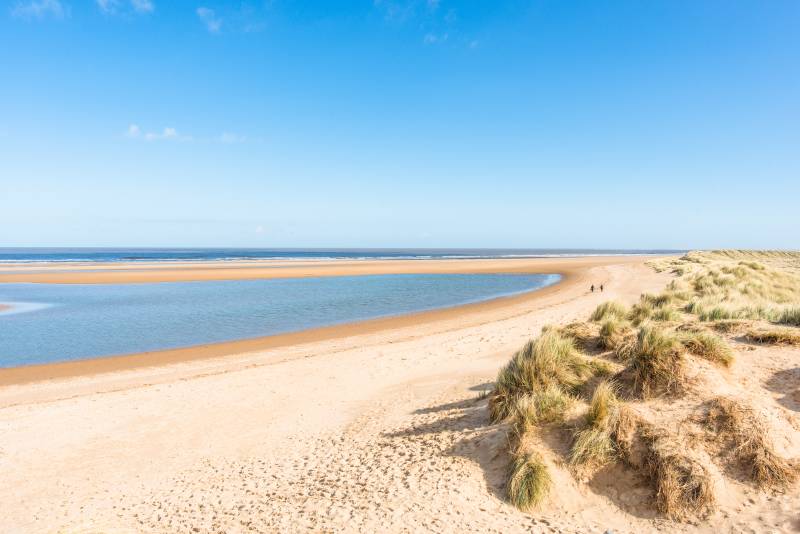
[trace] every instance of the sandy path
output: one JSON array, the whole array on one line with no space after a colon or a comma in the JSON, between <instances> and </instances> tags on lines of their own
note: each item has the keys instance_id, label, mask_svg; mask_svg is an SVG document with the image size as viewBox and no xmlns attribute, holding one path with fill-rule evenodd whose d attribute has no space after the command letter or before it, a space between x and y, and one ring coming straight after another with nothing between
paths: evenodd
<instances>
[{"instance_id":1,"label":"sandy path","mask_svg":"<svg viewBox=\"0 0 800 534\"><path fill-rule=\"evenodd\" d=\"M638 262L593 267L583 275L608 286L605 295L587 294L583 285L571 284L541 297L482 312L484 316L446 320L319 341L237 356L57 381L0 388L0 509L0 532L28 532L94 528L119 531L271 531L275 530L450 531L543 531L563 525L566 532L612 527L625 531L640 527L602 501L585 510L552 510L537 519L516 512L499 498L504 462L501 456L502 432L487 425L483 403L476 398L514 349L545 325L584 316L600 301L616 297L628 301L662 286L667 280Z\"/></svg>"}]
</instances>

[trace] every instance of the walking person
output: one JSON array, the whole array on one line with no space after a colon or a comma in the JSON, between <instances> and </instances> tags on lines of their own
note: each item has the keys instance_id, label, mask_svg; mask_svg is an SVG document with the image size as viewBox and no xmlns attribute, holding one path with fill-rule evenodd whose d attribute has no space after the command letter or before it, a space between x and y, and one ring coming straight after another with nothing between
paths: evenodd
<instances>
[{"instance_id":1,"label":"walking person","mask_svg":"<svg viewBox=\"0 0 800 534\"><path fill-rule=\"evenodd\" d=\"M601 293L603 292L604 288L603 283L602 285L601 283L600 288Z\"/></svg>"},{"instance_id":2,"label":"walking person","mask_svg":"<svg viewBox=\"0 0 800 534\"><path fill-rule=\"evenodd\" d=\"M595 287L595 286L592 284L590 289L593 294Z\"/></svg>"}]
</instances>

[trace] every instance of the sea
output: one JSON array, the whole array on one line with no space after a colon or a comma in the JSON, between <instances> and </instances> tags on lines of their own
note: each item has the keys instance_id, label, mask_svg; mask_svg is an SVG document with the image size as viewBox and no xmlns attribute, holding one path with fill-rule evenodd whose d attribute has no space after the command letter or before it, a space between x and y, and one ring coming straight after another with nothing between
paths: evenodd
<instances>
[{"instance_id":1,"label":"sea","mask_svg":"<svg viewBox=\"0 0 800 534\"><path fill-rule=\"evenodd\" d=\"M686 251L661 249L614 249L540 248L513 249L493 248L259 248L4 248L0 247L0 263L31 262L110 262L199 261L276 260L332 260L449 259L510 258L561 257L612 255L654 255L680 253Z\"/></svg>"}]
</instances>

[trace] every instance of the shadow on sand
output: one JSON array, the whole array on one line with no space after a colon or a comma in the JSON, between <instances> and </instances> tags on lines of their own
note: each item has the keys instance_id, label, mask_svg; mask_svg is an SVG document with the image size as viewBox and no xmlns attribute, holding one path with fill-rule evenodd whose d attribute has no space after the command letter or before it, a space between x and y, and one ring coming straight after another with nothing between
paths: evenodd
<instances>
[{"instance_id":1,"label":"shadow on sand","mask_svg":"<svg viewBox=\"0 0 800 534\"><path fill-rule=\"evenodd\" d=\"M795 368L782 370L775 373L767 380L766 384L767 390L784 395L778 401L782 406L793 411L800 411L800 366Z\"/></svg>"}]
</instances>

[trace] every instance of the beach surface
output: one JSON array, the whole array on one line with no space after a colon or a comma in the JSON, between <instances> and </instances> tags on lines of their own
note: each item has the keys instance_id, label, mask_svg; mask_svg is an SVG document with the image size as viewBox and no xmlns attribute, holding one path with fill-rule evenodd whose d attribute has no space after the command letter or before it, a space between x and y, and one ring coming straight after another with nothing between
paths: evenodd
<instances>
[{"instance_id":1,"label":"beach surface","mask_svg":"<svg viewBox=\"0 0 800 534\"><path fill-rule=\"evenodd\" d=\"M654 527L651 519L624 514L608 500L595 496L568 506L529 515L521 513L503 501L505 432L488 423L485 401L480 398L510 354L546 325L586 317L598 303L613 298L632 303L643 291L659 291L670 278L646 266L647 256L577 259L353 262L320 262L282 267L210 266L92 269L14 274L15 281L130 282L275 276L325 276L377 272L531 272L563 274L563 282L534 293L458 308L294 334L273 345L266 339L189 349L175 357L153 352L145 362L112 358L76 363L70 373L48 373L42 365L35 376L14 375L17 370L4 370L0 399L0 468L4 483L0 488L0 532L103 531L146 532L343 531L485 531L642 532ZM589 284L605 284L605 293L589 293Z\"/></svg>"}]
</instances>

